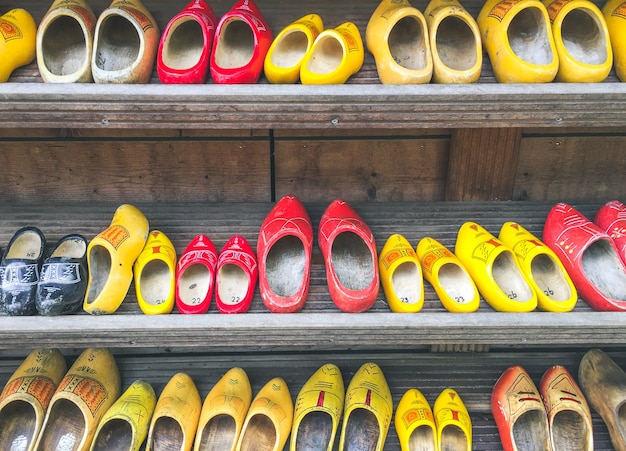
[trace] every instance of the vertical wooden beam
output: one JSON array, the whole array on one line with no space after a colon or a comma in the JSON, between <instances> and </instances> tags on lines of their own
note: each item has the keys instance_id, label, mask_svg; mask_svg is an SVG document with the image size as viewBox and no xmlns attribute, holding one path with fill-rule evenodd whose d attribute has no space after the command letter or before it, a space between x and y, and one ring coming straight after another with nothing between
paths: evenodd
<instances>
[{"instance_id":1,"label":"vertical wooden beam","mask_svg":"<svg viewBox=\"0 0 626 451\"><path fill-rule=\"evenodd\" d=\"M451 201L506 200L512 199L522 133L521 128L487 128L485 129L457 129L452 132L445 199Z\"/></svg>"}]
</instances>

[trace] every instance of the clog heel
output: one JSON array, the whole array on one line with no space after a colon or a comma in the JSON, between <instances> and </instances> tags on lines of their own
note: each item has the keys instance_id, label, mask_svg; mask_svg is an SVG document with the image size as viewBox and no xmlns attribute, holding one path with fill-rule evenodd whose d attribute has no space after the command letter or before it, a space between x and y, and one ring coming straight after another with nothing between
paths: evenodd
<instances>
[{"instance_id":1,"label":"clog heel","mask_svg":"<svg viewBox=\"0 0 626 451\"><path fill-rule=\"evenodd\" d=\"M395 413L394 422L395 427L402 451L411 451L419 449L425 451L436 451L439 449L437 445L437 432L433 413L431 408L423 394L415 388L411 388L405 392L400 400Z\"/></svg>"},{"instance_id":2,"label":"clog heel","mask_svg":"<svg viewBox=\"0 0 626 451\"><path fill-rule=\"evenodd\" d=\"M562 263L552 250L531 233L515 222L505 222L502 227L499 234L499 239L513 251L519 266L531 286L537 295L538 307L543 311L562 312L571 311L575 306L578 299L577 291Z\"/></svg>"},{"instance_id":3,"label":"clog heel","mask_svg":"<svg viewBox=\"0 0 626 451\"><path fill-rule=\"evenodd\" d=\"M548 13L546 7L538 0L515 1L487 0L484 4L477 18L477 22L481 32L483 44L488 54L495 77L501 83L545 83L553 81L558 71L558 58Z\"/></svg>"},{"instance_id":4,"label":"clog heel","mask_svg":"<svg viewBox=\"0 0 626 451\"><path fill-rule=\"evenodd\" d=\"M272 43L265 58L264 65L264 72L267 79L270 83L280 84L285 84L296 83L299 79L302 62L309 51L318 35L323 31L323 23L321 17L316 14L310 14L297 20L286 27L278 34Z\"/></svg>"},{"instance_id":5,"label":"clog heel","mask_svg":"<svg viewBox=\"0 0 626 451\"><path fill-rule=\"evenodd\" d=\"M0 82L6 82L16 68L29 64L35 60L36 54L36 40L37 26L33 18L29 12L21 8L15 8L0 16L0 29L2 29L2 33L0 33L0 58L3 62L0 66Z\"/></svg>"},{"instance_id":6,"label":"clog heel","mask_svg":"<svg viewBox=\"0 0 626 451\"><path fill-rule=\"evenodd\" d=\"M621 81L626 81L626 11L624 11L623 0L608 0L603 7L602 12L608 29L613 55L616 74Z\"/></svg>"},{"instance_id":7,"label":"clog heel","mask_svg":"<svg viewBox=\"0 0 626 451\"><path fill-rule=\"evenodd\" d=\"M2 433L0 437L0 449L32 451L42 426L49 403L59 383L65 374L67 368L64 358L57 349L35 349L25 359L9 379L0 396L0 429Z\"/></svg>"},{"instance_id":8,"label":"clog heel","mask_svg":"<svg viewBox=\"0 0 626 451\"><path fill-rule=\"evenodd\" d=\"M370 18L366 28L366 45L369 51L374 57L379 78L382 84L416 84L429 83L432 77L433 69L433 63L427 29L427 24L423 14L406 0L383 0L378 6Z\"/></svg>"},{"instance_id":9,"label":"clog heel","mask_svg":"<svg viewBox=\"0 0 626 451\"><path fill-rule=\"evenodd\" d=\"M96 314L109 314L115 312L123 301L130 287L133 276L133 265L143 248L147 238L149 227L148 221L142 212L132 205L124 204L117 208L110 226L91 240L88 246L87 254L89 277L83 308L87 313Z\"/></svg>"},{"instance_id":10,"label":"clog heel","mask_svg":"<svg viewBox=\"0 0 626 451\"><path fill-rule=\"evenodd\" d=\"M613 56L609 34L605 20L599 8L589 0L542 0L547 8L551 22L555 44L559 61L559 68L555 81L566 82L602 82L609 74L613 65Z\"/></svg>"},{"instance_id":11,"label":"clog heel","mask_svg":"<svg viewBox=\"0 0 626 451\"><path fill-rule=\"evenodd\" d=\"M513 253L507 246L481 226L474 222L465 222L459 230L455 249L455 253L468 270L482 296L496 311L509 312L528 312L534 310L537 306L537 295L531 287L520 269Z\"/></svg>"},{"instance_id":12,"label":"clog heel","mask_svg":"<svg viewBox=\"0 0 626 451\"><path fill-rule=\"evenodd\" d=\"M437 83L472 83L478 80L482 69L483 55L481 35L476 21L458 0L431 0L425 9L424 14L428 28L429 43L433 61L433 81Z\"/></svg>"},{"instance_id":13,"label":"clog heel","mask_svg":"<svg viewBox=\"0 0 626 451\"><path fill-rule=\"evenodd\" d=\"M312 47L304 59L301 66L300 77L302 84L342 84L361 69L364 59L364 52L362 38L356 25L351 22L346 22L335 28L324 30L315 40Z\"/></svg>"},{"instance_id":14,"label":"clog heel","mask_svg":"<svg viewBox=\"0 0 626 451\"><path fill-rule=\"evenodd\" d=\"M424 303L424 288L421 267L417 256L410 243L401 234L394 234L388 238L380 253L379 262L380 283L382 284L385 295L390 308L393 312L408 313L421 311Z\"/></svg>"},{"instance_id":15,"label":"clog heel","mask_svg":"<svg viewBox=\"0 0 626 451\"><path fill-rule=\"evenodd\" d=\"M434 404L433 409L437 431L437 442L440 450L472 451L472 425L470 416L461 398L457 392L450 388L445 388L437 398Z\"/></svg>"},{"instance_id":16,"label":"clog heel","mask_svg":"<svg viewBox=\"0 0 626 451\"><path fill-rule=\"evenodd\" d=\"M344 385L341 371L336 365L328 363L319 368L307 381L303 386L296 399L293 424L291 434L290 451L308 451L319 450L332 451L344 404Z\"/></svg>"},{"instance_id":17,"label":"clog heel","mask_svg":"<svg viewBox=\"0 0 626 451\"><path fill-rule=\"evenodd\" d=\"M417 245L416 252L421 265L424 277L434 288L442 304L448 311L458 313L467 313L476 311L480 304L480 296L477 288L469 273L458 257L435 239L425 236Z\"/></svg>"},{"instance_id":18,"label":"clog heel","mask_svg":"<svg viewBox=\"0 0 626 451\"><path fill-rule=\"evenodd\" d=\"M37 30L36 47L38 69L43 81L49 83L86 83L92 81L91 62L96 17L85 0L55 0L50 8L41 21Z\"/></svg>"}]
</instances>

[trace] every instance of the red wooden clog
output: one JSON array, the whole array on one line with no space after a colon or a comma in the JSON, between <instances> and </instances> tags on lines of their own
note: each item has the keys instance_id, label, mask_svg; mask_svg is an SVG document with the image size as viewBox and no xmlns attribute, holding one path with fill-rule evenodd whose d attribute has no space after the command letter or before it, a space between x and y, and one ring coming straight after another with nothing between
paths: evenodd
<instances>
[{"instance_id":1,"label":"red wooden clog","mask_svg":"<svg viewBox=\"0 0 626 451\"><path fill-rule=\"evenodd\" d=\"M608 234L613 241L618 251L618 255L626 265L626 205L616 200L605 203L596 214L594 221L597 226Z\"/></svg>"},{"instance_id":2,"label":"red wooden clog","mask_svg":"<svg viewBox=\"0 0 626 451\"><path fill-rule=\"evenodd\" d=\"M215 274L218 256L215 246L206 235L198 234L190 243L181 255L176 268L176 305L179 312L185 314L192 314L205 313L209 308L215 283Z\"/></svg>"},{"instance_id":3,"label":"red wooden clog","mask_svg":"<svg viewBox=\"0 0 626 451\"><path fill-rule=\"evenodd\" d=\"M205 0L192 0L183 10L172 18L166 26L160 40L157 56L157 73L161 82L169 84L177 83L196 84L205 83L209 66L209 55L212 49L217 18L213 10Z\"/></svg>"},{"instance_id":4,"label":"red wooden clog","mask_svg":"<svg viewBox=\"0 0 626 451\"><path fill-rule=\"evenodd\" d=\"M301 202L294 195L287 195L278 201L262 223L257 244L257 252L259 264L259 287L261 298L268 309L273 312L282 313L297 312L303 308L308 294L310 275L310 265L313 237L312 225L309 216Z\"/></svg>"},{"instance_id":5,"label":"red wooden clog","mask_svg":"<svg viewBox=\"0 0 626 451\"><path fill-rule=\"evenodd\" d=\"M214 82L220 84L252 84L257 82L263 69L265 57L273 40L273 35L266 21L258 8L252 0L241 0L219 20L217 27L210 59L210 73Z\"/></svg>"},{"instance_id":6,"label":"red wooden clog","mask_svg":"<svg viewBox=\"0 0 626 451\"><path fill-rule=\"evenodd\" d=\"M366 311L375 303L379 290L379 276L377 264L377 253L374 237L369 227L350 205L343 200L337 198L327 208L320 221L318 231L318 243L323 255L326 267L327 282L331 298L340 310L353 313Z\"/></svg>"},{"instance_id":7,"label":"red wooden clog","mask_svg":"<svg viewBox=\"0 0 626 451\"><path fill-rule=\"evenodd\" d=\"M565 267L580 295L593 309L600 311L626 311L626 268L618 255L618 251L610 237L596 225L572 207L562 202L554 206L549 213L546 220L543 233L543 240L557 255Z\"/></svg>"},{"instance_id":8,"label":"red wooden clog","mask_svg":"<svg viewBox=\"0 0 626 451\"><path fill-rule=\"evenodd\" d=\"M216 306L221 313L243 313L249 309L254 293L258 277L257 259L252 249L243 236L235 235L228 240L222 249L217 261L216 282Z\"/></svg>"}]
</instances>

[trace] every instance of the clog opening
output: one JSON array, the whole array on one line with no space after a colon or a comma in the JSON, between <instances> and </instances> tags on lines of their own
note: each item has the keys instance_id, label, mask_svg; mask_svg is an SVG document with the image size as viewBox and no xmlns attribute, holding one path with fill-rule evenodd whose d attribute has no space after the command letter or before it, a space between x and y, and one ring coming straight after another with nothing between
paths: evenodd
<instances>
[{"instance_id":1,"label":"clog opening","mask_svg":"<svg viewBox=\"0 0 626 451\"><path fill-rule=\"evenodd\" d=\"M332 244L331 255L332 264L339 282L346 288L352 290L361 290L369 287L373 280L376 268L369 248L362 238L351 232L341 232L335 239Z\"/></svg>"},{"instance_id":2,"label":"clog opening","mask_svg":"<svg viewBox=\"0 0 626 451\"><path fill-rule=\"evenodd\" d=\"M271 419L265 415L261 414L254 414L249 420L243 436L241 440L241 446L237 448L243 451L274 451L277 444L278 438L276 429Z\"/></svg>"},{"instance_id":3,"label":"clog opening","mask_svg":"<svg viewBox=\"0 0 626 451\"><path fill-rule=\"evenodd\" d=\"M532 276L539 289L549 298L556 301L567 301L572 295L570 286L567 282L563 273L558 266L549 255L543 254L537 256L532 260L531 267Z\"/></svg>"},{"instance_id":4,"label":"clog opening","mask_svg":"<svg viewBox=\"0 0 626 451\"><path fill-rule=\"evenodd\" d=\"M234 264L225 264L219 270L216 277L217 281L216 285L221 302L227 305L236 305L242 302L246 296L250 285L250 279L247 273L240 267Z\"/></svg>"},{"instance_id":5,"label":"clog opening","mask_svg":"<svg viewBox=\"0 0 626 451\"><path fill-rule=\"evenodd\" d=\"M208 268L202 264L193 264L185 269L178 279L178 297L181 302L186 305L193 306L201 304L207 296L211 283L211 276Z\"/></svg>"},{"instance_id":6,"label":"clog opening","mask_svg":"<svg viewBox=\"0 0 626 451\"><path fill-rule=\"evenodd\" d=\"M367 451L374 451L379 449L378 444L381 432L378 421L375 416L371 411L361 408L356 408L350 414L345 426L344 439L344 449L350 450Z\"/></svg>"},{"instance_id":7,"label":"clog opening","mask_svg":"<svg viewBox=\"0 0 626 451\"><path fill-rule=\"evenodd\" d=\"M69 238L60 243L49 257L64 257L77 259L82 258L85 254L87 246L86 242L78 238Z\"/></svg>"},{"instance_id":8,"label":"clog opening","mask_svg":"<svg viewBox=\"0 0 626 451\"><path fill-rule=\"evenodd\" d=\"M224 414L214 416L209 422L208 421L200 433L200 444L199 449L222 450L231 450L237 438L236 433L236 424L234 419L232 416Z\"/></svg>"},{"instance_id":9,"label":"clog opening","mask_svg":"<svg viewBox=\"0 0 626 451\"><path fill-rule=\"evenodd\" d=\"M436 38L436 49L433 49L443 64L453 70L462 71L471 69L476 65L478 56L477 51L476 38L472 30L466 22L459 17L449 16L441 21L437 29Z\"/></svg>"},{"instance_id":10,"label":"clog opening","mask_svg":"<svg viewBox=\"0 0 626 451\"><path fill-rule=\"evenodd\" d=\"M102 246L96 245L91 248L89 259L89 269L91 277L87 299L87 303L91 303L97 298L104 288L109 278L112 263L110 254L106 248Z\"/></svg>"},{"instance_id":11,"label":"clog opening","mask_svg":"<svg viewBox=\"0 0 626 451\"><path fill-rule=\"evenodd\" d=\"M515 261L513 254L509 250L499 254L494 260L492 270L493 277L500 290L510 299L515 302L526 302L534 296L532 290L524 278Z\"/></svg>"},{"instance_id":12,"label":"clog opening","mask_svg":"<svg viewBox=\"0 0 626 451\"><path fill-rule=\"evenodd\" d=\"M16 400L6 404L0 411L0 431L3 431L0 435L0 449L7 450L27 450L33 443L36 438L36 413L34 407L26 401L20 400Z\"/></svg>"},{"instance_id":13,"label":"clog opening","mask_svg":"<svg viewBox=\"0 0 626 451\"><path fill-rule=\"evenodd\" d=\"M475 295L474 285L468 273L455 263L446 263L439 268L439 282L447 295L459 304L466 304L472 301Z\"/></svg>"},{"instance_id":14,"label":"clog opening","mask_svg":"<svg viewBox=\"0 0 626 451\"><path fill-rule=\"evenodd\" d=\"M141 40L135 27L126 18L116 15L112 15L104 19L100 26L101 28L95 50L95 62L97 67L104 71L117 71L132 67L132 66L138 58L141 45Z\"/></svg>"},{"instance_id":15,"label":"clog opening","mask_svg":"<svg viewBox=\"0 0 626 451\"><path fill-rule=\"evenodd\" d=\"M167 300L170 294L173 293L173 276L167 264L161 260L152 260L147 263L141 272L139 283L142 298L148 304L154 306L164 304Z\"/></svg>"},{"instance_id":16,"label":"clog opening","mask_svg":"<svg viewBox=\"0 0 626 451\"><path fill-rule=\"evenodd\" d=\"M40 52L43 58L43 62L47 71L56 76L64 76L74 74L89 64L91 55L88 52L85 35L82 28L79 23L75 18L68 16L61 16L51 21L41 37L41 47Z\"/></svg>"},{"instance_id":17,"label":"clog opening","mask_svg":"<svg viewBox=\"0 0 626 451\"><path fill-rule=\"evenodd\" d=\"M603 64L607 59L607 44L599 18L592 11L585 8L578 8L571 11L564 17L561 27L561 36L566 50L574 59L589 64Z\"/></svg>"},{"instance_id":18,"label":"clog opening","mask_svg":"<svg viewBox=\"0 0 626 451\"><path fill-rule=\"evenodd\" d=\"M399 20L393 27L389 34L388 41L389 50L393 59L398 65L411 70L422 70L427 67L428 63L427 41L426 32L421 21L414 17L408 16Z\"/></svg>"},{"instance_id":19,"label":"clog opening","mask_svg":"<svg viewBox=\"0 0 626 451\"><path fill-rule=\"evenodd\" d=\"M545 411L541 410L530 410L520 416L515 422L512 427L513 445L519 450L544 450L549 449L549 445L550 441L548 431L548 425Z\"/></svg>"},{"instance_id":20,"label":"clog opening","mask_svg":"<svg viewBox=\"0 0 626 451\"><path fill-rule=\"evenodd\" d=\"M585 276L602 294L611 299L619 301L626 301L626 274L622 263L610 243L605 239L594 241L584 252L582 258L582 266Z\"/></svg>"},{"instance_id":21,"label":"clog opening","mask_svg":"<svg viewBox=\"0 0 626 451\"><path fill-rule=\"evenodd\" d=\"M41 433L41 438L38 439L38 449L45 450L78 450L87 432L87 427L84 416L78 406L74 403L66 399L58 399L49 409L47 416L46 425L45 429Z\"/></svg>"},{"instance_id":22,"label":"clog opening","mask_svg":"<svg viewBox=\"0 0 626 451\"><path fill-rule=\"evenodd\" d=\"M429 451L436 451L437 449L435 442L435 433L432 427L428 425L420 425L413 430L409 438L408 443L408 449L412 450ZM450 448L453 449L462 449L460 448Z\"/></svg>"},{"instance_id":23,"label":"clog opening","mask_svg":"<svg viewBox=\"0 0 626 451\"><path fill-rule=\"evenodd\" d=\"M535 7L527 7L518 12L512 19L507 30L507 35L510 47L515 54L521 59L529 63L539 65L546 65L552 63L554 57L548 33L552 32L545 20L541 10Z\"/></svg>"},{"instance_id":24,"label":"clog opening","mask_svg":"<svg viewBox=\"0 0 626 451\"><path fill-rule=\"evenodd\" d=\"M150 442L147 446L154 451L179 450L184 449L185 441L184 433L180 424L174 418L162 416L157 419L154 423Z\"/></svg>"},{"instance_id":25,"label":"clog opening","mask_svg":"<svg viewBox=\"0 0 626 451\"><path fill-rule=\"evenodd\" d=\"M8 259L36 259L42 253L42 240L40 235L34 231L27 231L19 234L11 244L5 256Z\"/></svg>"},{"instance_id":26,"label":"clog opening","mask_svg":"<svg viewBox=\"0 0 626 451\"><path fill-rule=\"evenodd\" d=\"M218 39L214 58L217 66L226 69L244 67L250 62L254 54L255 46L255 41L253 33L249 25L238 19L232 19L224 24L221 35Z\"/></svg>"},{"instance_id":27,"label":"clog opening","mask_svg":"<svg viewBox=\"0 0 626 451\"><path fill-rule=\"evenodd\" d=\"M181 21L172 26L163 44L161 57L164 64L171 69L180 70L184 70L195 67L200 61L204 50L205 41L201 26L197 21L191 18L187 18L187 20Z\"/></svg>"},{"instance_id":28,"label":"clog opening","mask_svg":"<svg viewBox=\"0 0 626 451\"><path fill-rule=\"evenodd\" d=\"M589 449L590 439L590 432L587 427L587 424L579 413L571 410L564 410L559 412L554 416L551 427L551 433L554 446L555 445L554 449L581 449Z\"/></svg>"},{"instance_id":29,"label":"clog opening","mask_svg":"<svg viewBox=\"0 0 626 451\"><path fill-rule=\"evenodd\" d=\"M406 304L414 304L422 300L422 291L421 287L423 283L421 276L421 272L417 265L413 262L404 262L397 267L392 276L392 283L394 292L400 301Z\"/></svg>"},{"instance_id":30,"label":"clog opening","mask_svg":"<svg viewBox=\"0 0 626 451\"><path fill-rule=\"evenodd\" d=\"M295 449L303 451L325 450L329 449L333 431L333 424L331 416L327 412L313 411L304 415L297 428L296 444Z\"/></svg>"},{"instance_id":31,"label":"clog opening","mask_svg":"<svg viewBox=\"0 0 626 451\"><path fill-rule=\"evenodd\" d=\"M306 34L300 30L291 30L284 35L276 44L271 55L271 61L274 66L282 68L290 68L299 64L304 57L309 47L309 40Z\"/></svg>"},{"instance_id":32,"label":"clog opening","mask_svg":"<svg viewBox=\"0 0 626 451\"><path fill-rule=\"evenodd\" d=\"M316 44L314 45L312 53L307 63L307 70L314 74L329 74L338 69L341 65L343 60L344 54L343 46L334 35L327 34L319 37Z\"/></svg>"},{"instance_id":33,"label":"clog opening","mask_svg":"<svg viewBox=\"0 0 626 451\"><path fill-rule=\"evenodd\" d=\"M290 297L296 294L302 287L305 282L305 269L306 265L304 245L298 237L292 235L288 235L281 238L273 244L268 253L266 259L266 276L270 289L276 294L283 297Z\"/></svg>"},{"instance_id":34,"label":"clog opening","mask_svg":"<svg viewBox=\"0 0 626 451\"><path fill-rule=\"evenodd\" d=\"M94 440L91 451L99 451L131 449L133 442L133 431L129 422L121 419L112 419L102 426Z\"/></svg>"},{"instance_id":35,"label":"clog opening","mask_svg":"<svg viewBox=\"0 0 626 451\"><path fill-rule=\"evenodd\" d=\"M461 428L456 425L449 424L445 426L441 432L440 436L440 440L439 449L444 450L466 450L470 448L468 442L468 438L465 433Z\"/></svg>"}]
</instances>

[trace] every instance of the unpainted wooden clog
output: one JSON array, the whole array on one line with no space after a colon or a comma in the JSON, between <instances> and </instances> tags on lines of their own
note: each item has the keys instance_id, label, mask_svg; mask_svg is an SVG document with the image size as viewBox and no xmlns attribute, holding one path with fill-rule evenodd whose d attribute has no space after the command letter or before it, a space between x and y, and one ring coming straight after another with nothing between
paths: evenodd
<instances>
[{"instance_id":1,"label":"unpainted wooden clog","mask_svg":"<svg viewBox=\"0 0 626 451\"><path fill-rule=\"evenodd\" d=\"M411 388L405 392L399 402L395 413L394 422L395 427L402 451L411 451L417 449L425 451L436 451L439 449L437 445L437 431L432 410L425 397L417 388Z\"/></svg>"},{"instance_id":2,"label":"unpainted wooden clog","mask_svg":"<svg viewBox=\"0 0 626 451\"><path fill-rule=\"evenodd\" d=\"M26 10L22 8L14 8L0 16L0 29L3 31L0 34L0 58L3 62L0 66L0 83L7 81L16 68L29 64L34 61L36 56L36 40L37 26L31 14Z\"/></svg>"},{"instance_id":3,"label":"unpainted wooden clog","mask_svg":"<svg viewBox=\"0 0 626 451\"><path fill-rule=\"evenodd\" d=\"M387 240L381 251L379 259L379 267L380 279L389 307L393 312L406 313L420 312L424 303L424 287L421 266L412 245L401 234L393 234Z\"/></svg>"}]
</instances>

